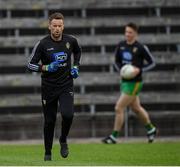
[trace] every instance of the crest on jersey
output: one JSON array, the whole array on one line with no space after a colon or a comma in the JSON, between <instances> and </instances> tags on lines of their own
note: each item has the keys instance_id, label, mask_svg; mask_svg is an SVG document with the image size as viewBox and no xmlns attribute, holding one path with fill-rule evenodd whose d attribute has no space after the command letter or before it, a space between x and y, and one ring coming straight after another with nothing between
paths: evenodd
<instances>
[{"instance_id":1,"label":"crest on jersey","mask_svg":"<svg viewBox=\"0 0 180 167\"><path fill-rule=\"evenodd\" d=\"M66 48L69 49L70 49L70 43L68 41L66 44Z\"/></svg>"},{"instance_id":2,"label":"crest on jersey","mask_svg":"<svg viewBox=\"0 0 180 167\"><path fill-rule=\"evenodd\" d=\"M44 106L45 104L46 106L46 100L43 99L42 101Z\"/></svg>"},{"instance_id":3,"label":"crest on jersey","mask_svg":"<svg viewBox=\"0 0 180 167\"><path fill-rule=\"evenodd\" d=\"M74 94L73 92L69 92L69 93L72 97Z\"/></svg>"},{"instance_id":4,"label":"crest on jersey","mask_svg":"<svg viewBox=\"0 0 180 167\"><path fill-rule=\"evenodd\" d=\"M136 53L138 49L139 48L135 47L133 49L133 53Z\"/></svg>"}]
</instances>

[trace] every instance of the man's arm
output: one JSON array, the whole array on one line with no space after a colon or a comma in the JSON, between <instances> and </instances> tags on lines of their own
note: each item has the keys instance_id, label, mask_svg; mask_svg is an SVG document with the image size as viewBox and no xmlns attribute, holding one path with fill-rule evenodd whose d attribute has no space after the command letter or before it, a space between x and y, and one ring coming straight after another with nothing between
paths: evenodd
<instances>
[{"instance_id":1,"label":"man's arm","mask_svg":"<svg viewBox=\"0 0 180 167\"><path fill-rule=\"evenodd\" d=\"M116 48L115 53L115 62L114 66L116 71L119 72L120 72L120 70L122 66L122 60L120 56L119 49L119 44Z\"/></svg>"},{"instance_id":2,"label":"man's arm","mask_svg":"<svg viewBox=\"0 0 180 167\"><path fill-rule=\"evenodd\" d=\"M37 72L41 72L42 70L42 65L38 64L41 58L41 50L40 41L38 41L34 47L28 61L28 69L31 71Z\"/></svg>"},{"instance_id":3,"label":"man's arm","mask_svg":"<svg viewBox=\"0 0 180 167\"><path fill-rule=\"evenodd\" d=\"M147 71L155 67L155 61L152 55L147 46L146 47L144 44L143 49L144 54L143 54L146 61L146 62L143 66L142 71L144 71L142 72Z\"/></svg>"},{"instance_id":4,"label":"man's arm","mask_svg":"<svg viewBox=\"0 0 180 167\"><path fill-rule=\"evenodd\" d=\"M81 49L76 39L74 37L73 46L73 54L74 58L73 67L71 70L71 74L74 79L76 79L79 75L79 68L81 56Z\"/></svg>"},{"instance_id":5,"label":"man's arm","mask_svg":"<svg viewBox=\"0 0 180 167\"><path fill-rule=\"evenodd\" d=\"M73 49L74 59L73 66L79 67L80 63L81 55L81 49L76 39L74 37L73 45Z\"/></svg>"}]
</instances>

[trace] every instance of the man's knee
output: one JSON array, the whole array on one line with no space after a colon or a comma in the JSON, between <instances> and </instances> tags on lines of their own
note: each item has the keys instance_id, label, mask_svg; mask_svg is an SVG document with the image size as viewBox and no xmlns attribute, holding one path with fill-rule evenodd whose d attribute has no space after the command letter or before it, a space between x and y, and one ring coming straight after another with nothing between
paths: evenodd
<instances>
[{"instance_id":1,"label":"man's knee","mask_svg":"<svg viewBox=\"0 0 180 167\"><path fill-rule=\"evenodd\" d=\"M114 109L115 109L116 114L117 113L119 109L119 108L118 104L116 104Z\"/></svg>"},{"instance_id":2,"label":"man's knee","mask_svg":"<svg viewBox=\"0 0 180 167\"><path fill-rule=\"evenodd\" d=\"M54 127L55 125L56 119L45 119L45 123L44 121L45 127Z\"/></svg>"},{"instance_id":3,"label":"man's knee","mask_svg":"<svg viewBox=\"0 0 180 167\"><path fill-rule=\"evenodd\" d=\"M130 106L130 107L134 113L135 112L137 114L141 112L142 110L142 106L138 105L134 106Z\"/></svg>"},{"instance_id":4,"label":"man's knee","mask_svg":"<svg viewBox=\"0 0 180 167\"><path fill-rule=\"evenodd\" d=\"M123 111L124 110L122 106L118 104L115 105L115 110L116 114L121 114Z\"/></svg>"},{"instance_id":5,"label":"man's knee","mask_svg":"<svg viewBox=\"0 0 180 167\"><path fill-rule=\"evenodd\" d=\"M63 112L62 114L62 118L66 120L72 120L74 116L74 113L72 112Z\"/></svg>"}]
</instances>

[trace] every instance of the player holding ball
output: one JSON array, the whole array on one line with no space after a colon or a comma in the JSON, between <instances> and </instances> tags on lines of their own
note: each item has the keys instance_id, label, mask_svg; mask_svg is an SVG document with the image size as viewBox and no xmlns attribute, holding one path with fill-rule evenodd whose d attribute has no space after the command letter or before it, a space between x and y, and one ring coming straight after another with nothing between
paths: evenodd
<instances>
[{"instance_id":1,"label":"player holding ball","mask_svg":"<svg viewBox=\"0 0 180 167\"><path fill-rule=\"evenodd\" d=\"M156 127L152 124L148 114L146 110L142 107L140 103L139 94L142 88L142 73L151 69L155 66L154 58L152 56L148 48L137 41L138 33L138 28L136 24L132 23L128 23L125 27L125 40L120 42L116 48L115 59L115 65L116 69L120 72L122 80L121 83L121 95L116 104L115 109L116 112L115 117L114 128L111 134L107 137L102 140L105 144L115 144L123 125L124 121L124 112L125 108L129 106L136 114L141 121L144 125L147 132L148 141L149 143L153 142L154 138L156 134ZM126 65L128 67L122 67Z\"/></svg>"}]
</instances>

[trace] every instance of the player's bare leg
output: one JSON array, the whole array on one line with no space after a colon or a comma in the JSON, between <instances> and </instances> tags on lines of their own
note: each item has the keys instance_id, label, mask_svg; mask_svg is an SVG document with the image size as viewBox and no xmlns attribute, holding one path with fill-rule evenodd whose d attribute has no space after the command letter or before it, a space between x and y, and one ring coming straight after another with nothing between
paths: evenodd
<instances>
[{"instance_id":1,"label":"player's bare leg","mask_svg":"<svg viewBox=\"0 0 180 167\"><path fill-rule=\"evenodd\" d=\"M124 111L127 106L133 101L135 97L134 96L130 96L126 94L122 94L118 100L115 107L115 113L116 111L114 126L114 131L120 131L123 125L124 121Z\"/></svg>"},{"instance_id":2,"label":"player's bare leg","mask_svg":"<svg viewBox=\"0 0 180 167\"><path fill-rule=\"evenodd\" d=\"M145 127L147 130L148 141L151 142L153 142L154 138L154 137L156 134L156 130L155 126L151 123L151 121L149 117L149 115L145 109L141 106L139 97L137 95L136 97L132 103L131 102L130 106L133 112L134 111L137 115L138 117L145 126Z\"/></svg>"},{"instance_id":3,"label":"player's bare leg","mask_svg":"<svg viewBox=\"0 0 180 167\"><path fill-rule=\"evenodd\" d=\"M142 121L142 123L146 125L146 124L150 123L149 115L148 114L146 110L141 106L140 101L138 96L136 96L134 100L130 105L131 108L133 112L135 112L140 120Z\"/></svg>"},{"instance_id":4,"label":"player's bare leg","mask_svg":"<svg viewBox=\"0 0 180 167\"><path fill-rule=\"evenodd\" d=\"M109 144L114 143L114 144L116 143L116 139L118 136L119 132L121 129L124 122L124 111L127 106L134 100L135 96L130 96L126 94L122 94L118 100L115 107L115 118L114 127L113 131L111 135L102 140L104 143L108 143Z\"/></svg>"}]
</instances>

